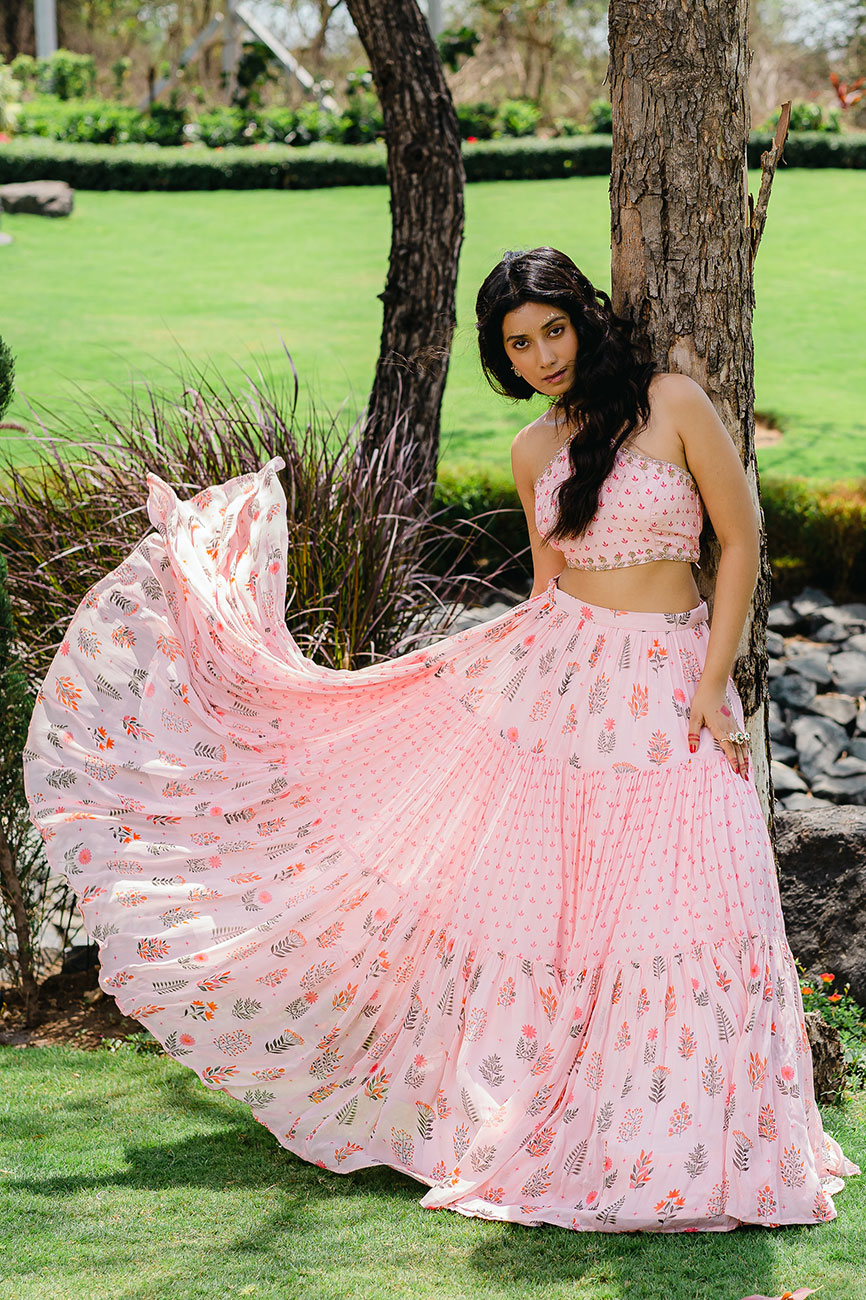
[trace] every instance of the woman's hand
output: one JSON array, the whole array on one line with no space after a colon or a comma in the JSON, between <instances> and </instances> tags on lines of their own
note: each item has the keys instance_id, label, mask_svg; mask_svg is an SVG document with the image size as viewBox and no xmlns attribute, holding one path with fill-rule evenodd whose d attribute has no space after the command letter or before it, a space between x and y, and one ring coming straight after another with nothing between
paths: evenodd
<instances>
[{"instance_id":1,"label":"woman's hand","mask_svg":"<svg viewBox=\"0 0 866 1300\"><path fill-rule=\"evenodd\" d=\"M736 718L724 690L698 685L691 702L688 731L690 752L695 752L699 744L701 729L706 726L727 756L735 772L746 779L749 771L749 755L748 742L735 743L730 740L729 733L740 729Z\"/></svg>"}]
</instances>

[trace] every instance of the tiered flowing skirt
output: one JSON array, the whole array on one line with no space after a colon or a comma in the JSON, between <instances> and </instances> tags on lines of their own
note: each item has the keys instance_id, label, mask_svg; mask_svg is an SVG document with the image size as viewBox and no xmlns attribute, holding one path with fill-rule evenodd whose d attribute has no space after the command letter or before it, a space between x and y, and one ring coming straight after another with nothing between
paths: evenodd
<instances>
[{"instance_id":1,"label":"tiered flowing skirt","mask_svg":"<svg viewBox=\"0 0 866 1300\"><path fill-rule=\"evenodd\" d=\"M325 669L303 655L285 626L286 506L274 458L261 471L208 488L186 503L152 474L147 511L155 529L82 599L37 698L25 753L27 798L53 868L68 875L88 933L100 946L100 987L208 1086L238 1098L287 1150L334 1172L388 1164L430 1187L419 1204L487 1218L588 1230L713 1231L831 1220L843 1175L860 1172L821 1127L796 968L786 941L771 847L753 780L737 776L707 728L694 755L687 747L688 707L704 663L709 633L705 602L684 613L634 612L580 602L555 583L496 618L419 650L358 670ZM727 696L740 727L743 707L730 679Z\"/></svg>"}]
</instances>

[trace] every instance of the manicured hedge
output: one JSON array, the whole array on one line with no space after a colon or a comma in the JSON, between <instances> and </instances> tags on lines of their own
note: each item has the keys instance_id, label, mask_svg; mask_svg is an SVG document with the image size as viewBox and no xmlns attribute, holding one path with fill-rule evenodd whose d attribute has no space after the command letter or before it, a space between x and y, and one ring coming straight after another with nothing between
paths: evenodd
<instances>
[{"instance_id":1,"label":"manicured hedge","mask_svg":"<svg viewBox=\"0 0 866 1300\"><path fill-rule=\"evenodd\" d=\"M90 190L185 190L274 188L298 189L387 183L385 146L381 143L345 146L320 142L302 147L276 145L211 149L199 146L161 147L154 145L71 145L33 137L19 137L0 147L0 183L41 179L65 180L75 188ZM540 179L610 173L611 138L603 134L545 140L530 137L464 143L463 152L467 180ZM866 132L847 135L804 132L789 136L783 156L789 166L866 168ZM772 136L753 134L749 141L749 166L760 166L760 154L771 146Z\"/></svg>"},{"instance_id":2,"label":"manicured hedge","mask_svg":"<svg viewBox=\"0 0 866 1300\"><path fill-rule=\"evenodd\" d=\"M783 599L797 594L806 584L821 587L836 600L866 599L866 480L857 487L821 486L803 479L766 476L761 480L761 497L773 576L773 599ZM471 565L489 573L511 555L525 551L519 560L511 561L496 581L518 590L531 581L532 570L523 509L511 479L482 472L458 477L446 470L440 470L433 509L447 511L442 517L454 526L461 519L476 518L487 534L472 531Z\"/></svg>"}]
</instances>

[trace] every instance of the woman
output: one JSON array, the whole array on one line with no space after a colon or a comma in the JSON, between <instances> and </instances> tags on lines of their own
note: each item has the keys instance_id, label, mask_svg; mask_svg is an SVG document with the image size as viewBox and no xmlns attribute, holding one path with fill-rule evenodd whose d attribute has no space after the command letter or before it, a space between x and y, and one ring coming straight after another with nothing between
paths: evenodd
<instances>
[{"instance_id":1,"label":"woman","mask_svg":"<svg viewBox=\"0 0 866 1300\"><path fill-rule=\"evenodd\" d=\"M26 756L28 800L53 865L70 876L90 935L100 943L100 985L205 1082L245 1102L284 1147L333 1171L387 1163L429 1185L423 1207L584 1230L713 1230L831 1220L841 1175L859 1172L820 1127L796 970L785 938L771 849L749 766L741 703L728 675L755 579L758 530L737 455L700 386L640 362L627 325L563 254L542 248L504 258L483 284L477 306L482 365L496 388L520 399L540 392L553 399L548 414L515 437L514 476L527 513L536 574L531 596L501 616L421 650L354 671L321 668L302 654L285 627L285 500L275 474L281 460L180 503L166 483L149 476L152 533L83 599L36 703ZM722 544L712 636L688 563L696 558L702 495Z\"/></svg>"}]
</instances>

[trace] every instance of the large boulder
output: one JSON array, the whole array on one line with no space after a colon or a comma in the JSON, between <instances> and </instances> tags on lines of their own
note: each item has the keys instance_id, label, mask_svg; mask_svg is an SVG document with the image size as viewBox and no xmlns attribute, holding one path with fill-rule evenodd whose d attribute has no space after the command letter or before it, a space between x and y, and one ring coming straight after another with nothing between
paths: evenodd
<instances>
[{"instance_id":1,"label":"large boulder","mask_svg":"<svg viewBox=\"0 0 866 1300\"><path fill-rule=\"evenodd\" d=\"M779 811L775 816L776 834L775 845L780 871L780 891L788 941L793 952L812 977L828 971L836 975L834 987L841 991L850 982L852 996L862 1005L866 1005L866 815L866 808L848 805L810 811Z\"/></svg>"},{"instance_id":2,"label":"large boulder","mask_svg":"<svg viewBox=\"0 0 866 1300\"><path fill-rule=\"evenodd\" d=\"M0 208L9 213L25 213L43 215L51 217L63 217L71 214L74 203L74 191L66 182L46 180L39 181L11 183L0 186Z\"/></svg>"}]
</instances>

